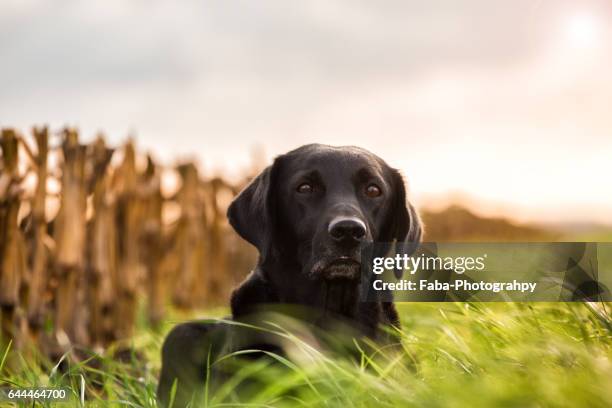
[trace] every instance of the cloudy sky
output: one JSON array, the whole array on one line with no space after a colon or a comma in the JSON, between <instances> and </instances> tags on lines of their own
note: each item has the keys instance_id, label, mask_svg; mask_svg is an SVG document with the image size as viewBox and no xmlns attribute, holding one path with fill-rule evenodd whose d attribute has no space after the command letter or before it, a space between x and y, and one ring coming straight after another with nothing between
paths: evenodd
<instances>
[{"instance_id":1,"label":"cloudy sky","mask_svg":"<svg viewBox=\"0 0 612 408\"><path fill-rule=\"evenodd\" d=\"M86 139L103 129L114 143L122 141L128 133L136 135L138 143L168 163L178 157L196 157L205 169L236 174L248 166L253 146L262 146L268 158L308 142L360 145L381 155L408 176L413 194L422 204L442 204L449 195L477 204L483 212L507 214L519 220L612 222L612 74L612 8L607 1L494 1L300 1L171 1L137 0L76 1L2 0L0 4L0 125L28 129L34 124L50 124L55 130L66 124L79 127Z\"/></svg>"}]
</instances>

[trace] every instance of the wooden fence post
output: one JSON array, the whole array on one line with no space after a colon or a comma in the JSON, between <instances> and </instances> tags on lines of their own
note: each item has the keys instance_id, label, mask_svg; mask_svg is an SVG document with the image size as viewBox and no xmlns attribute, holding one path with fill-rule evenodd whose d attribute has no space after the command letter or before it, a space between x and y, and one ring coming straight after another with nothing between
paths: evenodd
<instances>
[{"instance_id":1,"label":"wooden fence post","mask_svg":"<svg viewBox=\"0 0 612 408\"><path fill-rule=\"evenodd\" d=\"M118 298L116 303L115 324L117 338L127 338L132 334L135 323L137 303L137 293L143 269L140 262L139 240L142 216L137 193L138 176L136 166L136 156L133 143L130 141L125 145L123 162L116 172L116 187L118 196L117 205L117 226L119 265L118 272L114 280Z\"/></svg>"},{"instance_id":2,"label":"wooden fence post","mask_svg":"<svg viewBox=\"0 0 612 408\"><path fill-rule=\"evenodd\" d=\"M173 296L174 303L180 308L192 308L199 299L197 295L202 285L201 274L205 267L206 248L205 231L206 220L205 205L200 187L200 182L197 169L193 163L179 165L178 170L183 183L178 193L178 202L181 208L181 215L178 225L176 235L177 255L179 259L179 269Z\"/></svg>"},{"instance_id":3,"label":"wooden fence post","mask_svg":"<svg viewBox=\"0 0 612 408\"><path fill-rule=\"evenodd\" d=\"M148 316L149 322L154 328L158 328L163 318L165 306L165 294L161 263L164 254L162 236L162 213L163 199L161 191L161 184L159 171L152 158L149 154L147 160L147 167L141 178L140 189L140 197L143 207L143 217L141 237L141 257L147 271L147 294Z\"/></svg>"},{"instance_id":4,"label":"wooden fence post","mask_svg":"<svg viewBox=\"0 0 612 408\"><path fill-rule=\"evenodd\" d=\"M47 282L48 251L45 244L47 237L47 224L45 216L47 190L46 188L47 178L48 138L48 128L33 128L33 133L37 147L36 154L33 158L37 177L37 182L32 204L31 218L32 222L33 240L31 263L31 272L27 300L27 314L30 333L34 341L38 341L38 337L45 319L45 305L44 301Z\"/></svg>"},{"instance_id":5,"label":"wooden fence post","mask_svg":"<svg viewBox=\"0 0 612 408\"><path fill-rule=\"evenodd\" d=\"M54 229L54 237L56 244L56 252L55 272L57 276L57 284L55 300L55 338L62 348L67 347L71 341L81 344L88 344L87 334L82 319L83 310L79 310L79 303L81 283L83 275L86 235L86 218L85 147L79 144L77 131L66 129L64 133L64 139L62 147L64 161L62 168L62 191L60 208Z\"/></svg>"},{"instance_id":6,"label":"wooden fence post","mask_svg":"<svg viewBox=\"0 0 612 408\"><path fill-rule=\"evenodd\" d=\"M18 225L18 214L21 202L21 180L18 167L18 135L11 129L3 129L1 135L0 146L2 150L2 170L0 174L0 311L1 315L0 324L0 333L3 343L19 340L18 324L15 319L17 310L19 306L21 285L26 273L26 259L24 239Z\"/></svg>"},{"instance_id":7,"label":"wooden fence post","mask_svg":"<svg viewBox=\"0 0 612 408\"><path fill-rule=\"evenodd\" d=\"M103 139L100 135L92 145L91 159L93 168L91 177L93 216L88 225L88 255L87 260L89 327L92 345L96 347L102 347L107 345L115 339L114 320L115 305L117 297L113 278L117 275L118 262L117 245L116 200L110 188L110 175L108 171L108 166L113 153L113 149L107 148Z\"/></svg>"}]
</instances>

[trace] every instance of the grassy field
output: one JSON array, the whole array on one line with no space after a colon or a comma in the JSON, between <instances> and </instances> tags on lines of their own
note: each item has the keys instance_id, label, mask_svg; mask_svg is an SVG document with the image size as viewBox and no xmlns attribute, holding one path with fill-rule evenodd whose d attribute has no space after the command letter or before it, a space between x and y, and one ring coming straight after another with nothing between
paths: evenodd
<instances>
[{"instance_id":1,"label":"grassy field","mask_svg":"<svg viewBox=\"0 0 612 408\"><path fill-rule=\"evenodd\" d=\"M249 364L216 393L209 394L208 406L286 406L342 406L489 407L493 406L520 407L612 407L612 323L605 313L611 305L602 305L596 310L585 304L474 304L461 303L430 304L399 304L403 324L401 353L380 351L374 356L363 355L360 361L332 359L313 349L305 350L312 358L309 364L295 365L285 360L273 365L265 362ZM131 344L139 354L123 364L112 358L100 358L77 364L69 362L70 356L65 356L60 370L56 362L35 362L35 358L4 354L0 364L0 381L17 386L69 386L74 394L71 405L78 407L81 389L85 388L85 405L155 407L156 380L159 370L159 351L164 334L141 329ZM249 375L255 375L264 382L249 401L237 401L232 394L236 385ZM173 325L169 321L166 330Z\"/></svg>"}]
</instances>

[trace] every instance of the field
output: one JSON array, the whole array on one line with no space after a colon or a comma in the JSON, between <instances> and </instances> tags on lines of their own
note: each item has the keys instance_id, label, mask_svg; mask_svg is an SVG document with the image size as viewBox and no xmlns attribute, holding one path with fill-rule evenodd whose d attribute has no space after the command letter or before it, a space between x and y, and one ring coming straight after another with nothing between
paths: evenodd
<instances>
[{"instance_id":1,"label":"field","mask_svg":"<svg viewBox=\"0 0 612 408\"><path fill-rule=\"evenodd\" d=\"M493 406L520 407L612 407L612 321L603 313L610 305L599 305L593 308L586 304L469 304L465 303L399 304L402 321L402 353L380 351L370 356L363 354L361 361L328 358L314 349L306 350L312 357L310 364L298 365L279 359L282 365L250 364L217 392L209 395L208 406L332 406L353 407L388 406L443 407L489 407ZM159 351L164 332L173 324L171 318L162 332L154 332L141 326L132 341L135 352L125 363L106 356L57 369L58 361L48 361L41 365L31 358L11 362L17 367L9 370L4 359L0 381L21 387L37 385L69 386L74 395L72 401L76 405L84 384L86 405L155 407L156 378L159 371ZM248 375L256 376L265 383L248 401L237 401L231 390Z\"/></svg>"}]
</instances>

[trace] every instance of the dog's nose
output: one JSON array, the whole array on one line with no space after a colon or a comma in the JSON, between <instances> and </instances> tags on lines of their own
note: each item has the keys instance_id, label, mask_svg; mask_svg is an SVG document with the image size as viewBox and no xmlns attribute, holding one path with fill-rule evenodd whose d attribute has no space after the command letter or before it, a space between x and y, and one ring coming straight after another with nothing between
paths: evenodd
<instances>
[{"instance_id":1,"label":"dog's nose","mask_svg":"<svg viewBox=\"0 0 612 408\"><path fill-rule=\"evenodd\" d=\"M328 229L330 236L337 241L343 241L352 240L357 242L362 241L366 234L366 226L364 222L355 217L337 217L330 222Z\"/></svg>"}]
</instances>

